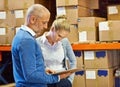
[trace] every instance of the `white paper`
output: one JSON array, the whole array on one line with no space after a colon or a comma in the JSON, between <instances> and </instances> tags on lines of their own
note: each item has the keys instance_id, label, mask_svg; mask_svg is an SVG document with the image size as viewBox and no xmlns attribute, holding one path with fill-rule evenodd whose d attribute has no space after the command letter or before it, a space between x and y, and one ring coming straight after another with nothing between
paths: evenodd
<instances>
[{"instance_id":1,"label":"white paper","mask_svg":"<svg viewBox=\"0 0 120 87\"><path fill-rule=\"evenodd\" d=\"M108 22L99 22L99 31L109 30Z\"/></svg>"},{"instance_id":2,"label":"white paper","mask_svg":"<svg viewBox=\"0 0 120 87\"><path fill-rule=\"evenodd\" d=\"M86 79L96 79L96 74L94 70L88 71L87 69L86 74Z\"/></svg>"},{"instance_id":3,"label":"white paper","mask_svg":"<svg viewBox=\"0 0 120 87\"><path fill-rule=\"evenodd\" d=\"M84 51L84 59L87 60L94 60L94 51Z\"/></svg>"},{"instance_id":4,"label":"white paper","mask_svg":"<svg viewBox=\"0 0 120 87\"><path fill-rule=\"evenodd\" d=\"M65 7L57 7L57 15L66 15L66 12Z\"/></svg>"},{"instance_id":5,"label":"white paper","mask_svg":"<svg viewBox=\"0 0 120 87\"><path fill-rule=\"evenodd\" d=\"M0 19L6 19L6 12L0 12Z\"/></svg>"},{"instance_id":6,"label":"white paper","mask_svg":"<svg viewBox=\"0 0 120 87\"><path fill-rule=\"evenodd\" d=\"M24 15L23 10L15 10L15 18L24 18Z\"/></svg>"},{"instance_id":7,"label":"white paper","mask_svg":"<svg viewBox=\"0 0 120 87\"><path fill-rule=\"evenodd\" d=\"M16 27L16 34L20 28L21 27Z\"/></svg>"},{"instance_id":8,"label":"white paper","mask_svg":"<svg viewBox=\"0 0 120 87\"><path fill-rule=\"evenodd\" d=\"M87 41L87 32L85 31L81 31L83 32L79 32L79 42L82 42Z\"/></svg>"},{"instance_id":9,"label":"white paper","mask_svg":"<svg viewBox=\"0 0 120 87\"><path fill-rule=\"evenodd\" d=\"M6 28L0 28L0 35L6 35Z\"/></svg>"},{"instance_id":10,"label":"white paper","mask_svg":"<svg viewBox=\"0 0 120 87\"><path fill-rule=\"evenodd\" d=\"M118 10L116 6L112 6L108 7L108 14L118 14Z\"/></svg>"}]
</instances>

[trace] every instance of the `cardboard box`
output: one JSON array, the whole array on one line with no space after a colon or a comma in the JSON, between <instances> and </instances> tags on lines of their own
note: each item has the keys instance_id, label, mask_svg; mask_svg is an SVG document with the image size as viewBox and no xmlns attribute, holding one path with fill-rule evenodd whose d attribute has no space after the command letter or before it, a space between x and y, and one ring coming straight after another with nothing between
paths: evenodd
<instances>
[{"instance_id":1,"label":"cardboard box","mask_svg":"<svg viewBox=\"0 0 120 87\"><path fill-rule=\"evenodd\" d=\"M112 20L114 21L108 21L100 22L99 25L99 40L102 41L111 41L120 40L119 33L120 35L120 21L116 20Z\"/></svg>"},{"instance_id":2,"label":"cardboard box","mask_svg":"<svg viewBox=\"0 0 120 87\"><path fill-rule=\"evenodd\" d=\"M84 67L83 54L83 52L81 51L74 51L74 53L76 57L77 64L77 68L81 69L85 68Z\"/></svg>"},{"instance_id":3,"label":"cardboard box","mask_svg":"<svg viewBox=\"0 0 120 87\"><path fill-rule=\"evenodd\" d=\"M23 25L25 21L25 17L26 15L27 9L22 9L18 10L14 10L14 14L15 26L19 26Z\"/></svg>"},{"instance_id":4,"label":"cardboard box","mask_svg":"<svg viewBox=\"0 0 120 87\"><path fill-rule=\"evenodd\" d=\"M70 28L70 32L68 36L67 37L71 43L78 42L78 29L77 25L71 25Z\"/></svg>"},{"instance_id":5,"label":"cardboard box","mask_svg":"<svg viewBox=\"0 0 120 87\"><path fill-rule=\"evenodd\" d=\"M7 0L1 0L0 3L0 10L2 11L8 8L7 7L6 4L7 6L6 2Z\"/></svg>"},{"instance_id":6,"label":"cardboard box","mask_svg":"<svg viewBox=\"0 0 120 87\"><path fill-rule=\"evenodd\" d=\"M71 6L78 5L84 7L86 7L92 9L98 9L99 7L99 0L56 0L56 5L57 7L62 6Z\"/></svg>"},{"instance_id":7,"label":"cardboard box","mask_svg":"<svg viewBox=\"0 0 120 87\"><path fill-rule=\"evenodd\" d=\"M75 75L74 80L72 86L75 87L86 87L85 84L85 71L78 71L80 72L76 72Z\"/></svg>"},{"instance_id":8,"label":"cardboard box","mask_svg":"<svg viewBox=\"0 0 120 87\"><path fill-rule=\"evenodd\" d=\"M97 17L79 17L79 21L78 25L79 23L78 27L80 28L81 27L98 27L99 26L99 22L107 20L105 19L107 18ZM81 29L78 30L80 31Z\"/></svg>"},{"instance_id":9,"label":"cardboard box","mask_svg":"<svg viewBox=\"0 0 120 87\"><path fill-rule=\"evenodd\" d=\"M99 9L99 0L89 0L89 8L92 9Z\"/></svg>"},{"instance_id":10,"label":"cardboard box","mask_svg":"<svg viewBox=\"0 0 120 87\"><path fill-rule=\"evenodd\" d=\"M108 20L120 20L120 5L111 5L107 7L107 14Z\"/></svg>"},{"instance_id":11,"label":"cardboard box","mask_svg":"<svg viewBox=\"0 0 120 87\"><path fill-rule=\"evenodd\" d=\"M7 28L9 27L1 27L0 30L0 43L1 45L5 44L3 45L7 44L11 44L14 36L14 28L9 28L11 27Z\"/></svg>"},{"instance_id":12,"label":"cardboard box","mask_svg":"<svg viewBox=\"0 0 120 87\"><path fill-rule=\"evenodd\" d=\"M11 10L21 9L25 9L29 7L30 6L35 3L35 0L18 0L20 1L14 0L8 0L7 5L8 3L8 9Z\"/></svg>"},{"instance_id":13,"label":"cardboard box","mask_svg":"<svg viewBox=\"0 0 120 87\"><path fill-rule=\"evenodd\" d=\"M119 67L120 63L120 57L119 50L113 50L113 67Z\"/></svg>"},{"instance_id":14,"label":"cardboard box","mask_svg":"<svg viewBox=\"0 0 120 87\"><path fill-rule=\"evenodd\" d=\"M102 21L107 20L105 18L97 17L79 17L80 21L79 19L78 25L79 37L79 42L95 41L98 41L99 39L99 31L98 30L99 22Z\"/></svg>"},{"instance_id":15,"label":"cardboard box","mask_svg":"<svg viewBox=\"0 0 120 87\"><path fill-rule=\"evenodd\" d=\"M72 24L77 24L79 20L78 18L81 17L86 16L88 16L86 17L91 16L91 10L87 8L79 6L65 6L67 7L61 6L63 7L57 7L57 15L66 15L67 18L71 25Z\"/></svg>"},{"instance_id":16,"label":"cardboard box","mask_svg":"<svg viewBox=\"0 0 120 87\"><path fill-rule=\"evenodd\" d=\"M14 16L12 12L13 11L0 11L0 27L13 27L15 24Z\"/></svg>"},{"instance_id":17,"label":"cardboard box","mask_svg":"<svg viewBox=\"0 0 120 87\"><path fill-rule=\"evenodd\" d=\"M84 51L84 62L85 68L90 69L95 69L99 68L102 69L109 68L113 67L113 57L114 59L113 55L113 51L115 50L107 50L109 51L104 50L102 51Z\"/></svg>"},{"instance_id":18,"label":"cardboard box","mask_svg":"<svg viewBox=\"0 0 120 87\"><path fill-rule=\"evenodd\" d=\"M81 31L83 30L79 31L79 42L93 42L98 41L98 35L97 37L98 33L97 35L98 30L95 28L91 28L87 29L86 27L87 30L83 31L85 30ZM90 29L91 29L92 30L88 30ZM96 30L95 31L95 29L96 29Z\"/></svg>"},{"instance_id":19,"label":"cardboard box","mask_svg":"<svg viewBox=\"0 0 120 87\"><path fill-rule=\"evenodd\" d=\"M112 69L86 69L86 87L114 87L114 76L113 75L114 69L110 68Z\"/></svg>"}]
</instances>

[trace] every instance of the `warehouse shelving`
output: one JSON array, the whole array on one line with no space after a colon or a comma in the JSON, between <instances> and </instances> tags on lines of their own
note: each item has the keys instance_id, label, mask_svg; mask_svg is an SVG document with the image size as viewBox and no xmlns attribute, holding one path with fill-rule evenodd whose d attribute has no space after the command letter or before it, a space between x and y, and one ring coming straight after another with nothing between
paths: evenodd
<instances>
[{"instance_id":1,"label":"warehouse shelving","mask_svg":"<svg viewBox=\"0 0 120 87\"><path fill-rule=\"evenodd\" d=\"M0 66L0 82L3 82L4 84L8 84L8 82L2 75L2 74L4 70L8 65L10 61L10 58L7 58L6 62ZM2 62L2 52L6 52L4 51L9 52L11 51L11 45L0 45L0 62Z\"/></svg>"},{"instance_id":2,"label":"warehouse shelving","mask_svg":"<svg viewBox=\"0 0 120 87\"><path fill-rule=\"evenodd\" d=\"M11 45L0 45L0 61L2 61L2 52L5 51L11 51Z\"/></svg>"}]
</instances>

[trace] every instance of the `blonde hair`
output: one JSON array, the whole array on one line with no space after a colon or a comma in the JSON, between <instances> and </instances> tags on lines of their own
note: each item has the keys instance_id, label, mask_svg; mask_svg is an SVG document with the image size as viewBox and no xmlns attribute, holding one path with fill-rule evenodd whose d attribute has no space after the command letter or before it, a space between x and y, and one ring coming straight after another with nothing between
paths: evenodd
<instances>
[{"instance_id":1,"label":"blonde hair","mask_svg":"<svg viewBox=\"0 0 120 87\"><path fill-rule=\"evenodd\" d=\"M67 20L67 17L64 15L59 15L61 16L57 16L56 19L56 21L55 19L52 25L54 28L55 26L55 30L58 31L64 30L70 32L70 25Z\"/></svg>"}]
</instances>

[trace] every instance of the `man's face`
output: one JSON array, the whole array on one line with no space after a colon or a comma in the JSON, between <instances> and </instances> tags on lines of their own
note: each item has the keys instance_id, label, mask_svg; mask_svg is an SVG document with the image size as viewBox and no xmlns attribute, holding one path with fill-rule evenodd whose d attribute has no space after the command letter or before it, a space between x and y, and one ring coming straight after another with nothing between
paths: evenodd
<instances>
[{"instance_id":1,"label":"man's face","mask_svg":"<svg viewBox=\"0 0 120 87\"><path fill-rule=\"evenodd\" d=\"M48 24L50 16L51 15L46 15L48 14L44 15L45 16L41 17L38 16L34 26L34 31L40 35L42 35L45 30L46 29L47 29Z\"/></svg>"}]
</instances>

